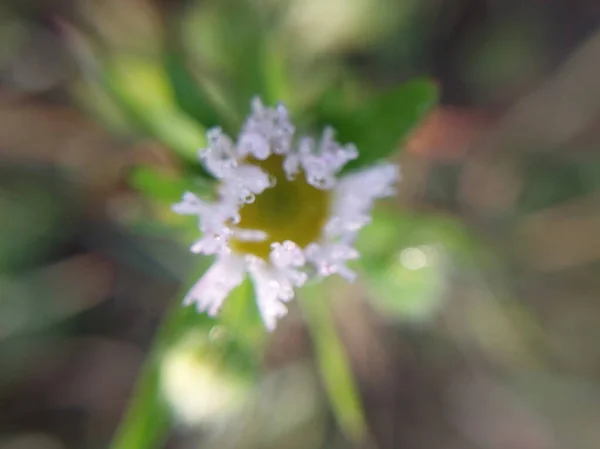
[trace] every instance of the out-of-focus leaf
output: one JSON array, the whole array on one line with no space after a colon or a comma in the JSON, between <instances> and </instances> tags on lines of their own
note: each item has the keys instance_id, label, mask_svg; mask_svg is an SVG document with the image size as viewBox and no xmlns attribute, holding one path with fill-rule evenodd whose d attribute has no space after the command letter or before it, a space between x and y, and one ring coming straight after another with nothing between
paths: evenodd
<instances>
[{"instance_id":1,"label":"out-of-focus leaf","mask_svg":"<svg viewBox=\"0 0 600 449\"><path fill-rule=\"evenodd\" d=\"M197 160L197 150L206 145L206 139L203 127L181 112L174 103L170 94L165 72L158 66L149 61L134 57L115 57L105 63L103 72L99 78L109 93L111 93L133 121L142 129L159 140L182 157L189 160Z\"/></svg>"},{"instance_id":2,"label":"out-of-focus leaf","mask_svg":"<svg viewBox=\"0 0 600 449\"><path fill-rule=\"evenodd\" d=\"M465 254L469 254L478 249L478 243L471 237L462 223L448 216L440 214L425 214L407 213L389 209L374 209L372 216L372 222L361 231L357 243L357 247L361 254L360 262L376 260L378 265L385 264L395 257L398 250L406 247L427 244L438 244L459 257Z\"/></svg>"},{"instance_id":3,"label":"out-of-focus leaf","mask_svg":"<svg viewBox=\"0 0 600 449\"><path fill-rule=\"evenodd\" d=\"M372 215L372 221L360 233L357 243L357 247L361 254L360 261L366 263L371 268L378 268L387 264L392 256L398 249L402 243L402 239L406 239L406 229L403 228L404 221L399 214L389 211L381 211L376 209Z\"/></svg>"},{"instance_id":4,"label":"out-of-focus leaf","mask_svg":"<svg viewBox=\"0 0 600 449\"><path fill-rule=\"evenodd\" d=\"M383 269L371 274L367 280L367 288L372 295L374 305L384 312L386 316L390 316L404 320L425 320L431 317L442 298L441 291L443 287L444 273L439 262L439 255L434 248L424 246L404 249L395 260L391 262ZM403 263L403 259L407 259L408 263Z\"/></svg>"},{"instance_id":5,"label":"out-of-focus leaf","mask_svg":"<svg viewBox=\"0 0 600 449\"><path fill-rule=\"evenodd\" d=\"M154 168L141 166L143 167L136 167L131 173L129 179L130 184L136 189L151 199L166 202L174 202L180 200L182 196L187 190L202 196L206 195L212 192L213 187L211 183L203 179L192 179L182 174L170 174L162 172Z\"/></svg>"},{"instance_id":6,"label":"out-of-focus leaf","mask_svg":"<svg viewBox=\"0 0 600 449\"><path fill-rule=\"evenodd\" d=\"M224 126L226 121L219 113L208 94L202 87L190 70L180 51L174 50L169 50L164 57L164 67L173 92L174 97L178 105L182 110L195 119L205 128L210 128L216 126Z\"/></svg>"},{"instance_id":7,"label":"out-of-focus leaf","mask_svg":"<svg viewBox=\"0 0 600 449\"><path fill-rule=\"evenodd\" d=\"M303 309L315 349L319 370L331 404L332 408L342 432L351 440L357 442L364 442L367 435L367 427L364 412L357 387L347 357L346 353L335 327L334 317L331 310L323 284L314 284L304 288L300 304Z\"/></svg>"},{"instance_id":8,"label":"out-of-focus leaf","mask_svg":"<svg viewBox=\"0 0 600 449\"><path fill-rule=\"evenodd\" d=\"M353 170L389 156L400 149L400 145L437 102L439 93L436 84L428 80L413 80L393 89L380 93L373 97L362 100L358 98L348 99L346 91L336 90L327 93L316 107L316 121L319 126L332 125L336 131L337 140L343 143L355 143L359 150L359 157L346 166L345 170Z\"/></svg>"},{"instance_id":9,"label":"out-of-focus leaf","mask_svg":"<svg viewBox=\"0 0 600 449\"><path fill-rule=\"evenodd\" d=\"M272 49L278 45L273 40L267 14L269 8L263 8L255 2L247 0L221 0L204 2L188 12L184 26L184 44L197 61L219 85L228 106L232 108L238 121L247 114L251 98L259 95L263 100L271 102L274 95L278 96L281 85L281 60L274 56Z\"/></svg>"},{"instance_id":10,"label":"out-of-focus leaf","mask_svg":"<svg viewBox=\"0 0 600 449\"><path fill-rule=\"evenodd\" d=\"M159 387L160 378L159 363L155 356L151 356L146 360L142 375L139 379L134 394L132 405L121 422L120 427L110 447L112 449L147 449L160 447L166 438L172 419L166 403L160 394Z\"/></svg>"},{"instance_id":11,"label":"out-of-focus leaf","mask_svg":"<svg viewBox=\"0 0 600 449\"><path fill-rule=\"evenodd\" d=\"M256 302L254 287L248 277L242 284L230 293L219 315L219 320L227 330L234 338L251 351L257 351L266 341L267 333L261 319Z\"/></svg>"},{"instance_id":12,"label":"out-of-focus leaf","mask_svg":"<svg viewBox=\"0 0 600 449\"><path fill-rule=\"evenodd\" d=\"M136 130L134 125L122 109L106 91L97 83L93 83L86 80L79 80L71 86L70 90L77 103L83 105L87 112L92 115L95 120L103 125L104 128L117 135L125 135L130 134Z\"/></svg>"},{"instance_id":13,"label":"out-of-focus leaf","mask_svg":"<svg viewBox=\"0 0 600 449\"><path fill-rule=\"evenodd\" d=\"M267 28L261 15L261 9L251 2L246 0L226 0L222 2L226 14L222 16L222 37L225 51L229 52L232 65L230 73L232 77L230 87L235 94L235 98L239 111L247 111L250 99L257 95L263 98L268 97L268 88L265 75L264 65L267 37Z\"/></svg>"},{"instance_id":14,"label":"out-of-focus leaf","mask_svg":"<svg viewBox=\"0 0 600 449\"><path fill-rule=\"evenodd\" d=\"M360 264L361 271L365 274L365 282L375 306L383 310L387 316L403 320L418 320L427 319L436 308L440 301L449 260L458 265L464 258L478 247L468 236L461 224L443 216L406 214L390 211L378 211L374 214L372 223L361 232L356 246L361 253Z\"/></svg>"},{"instance_id":15,"label":"out-of-focus leaf","mask_svg":"<svg viewBox=\"0 0 600 449\"><path fill-rule=\"evenodd\" d=\"M99 85L132 123L140 131L159 140L185 160L197 162L197 150L206 145L205 129L178 108L173 98L173 93L163 66L149 59L140 56L121 54L108 56L81 33L67 23L61 23L61 27L87 81Z\"/></svg>"},{"instance_id":16,"label":"out-of-focus leaf","mask_svg":"<svg viewBox=\"0 0 600 449\"><path fill-rule=\"evenodd\" d=\"M285 52L276 40L267 40L265 44L264 55L262 63L264 68L265 84L267 88L266 97L263 99L269 104L273 104L277 102L283 102L291 109L295 108L294 92L291 83L289 68L287 64Z\"/></svg>"}]
</instances>

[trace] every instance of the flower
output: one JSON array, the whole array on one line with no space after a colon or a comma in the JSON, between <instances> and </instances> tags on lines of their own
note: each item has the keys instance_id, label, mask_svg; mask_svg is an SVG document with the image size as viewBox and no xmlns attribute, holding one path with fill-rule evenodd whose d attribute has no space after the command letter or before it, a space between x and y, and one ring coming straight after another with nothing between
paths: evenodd
<instances>
[{"instance_id":1,"label":"flower","mask_svg":"<svg viewBox=\"0 0 600 449\"><path fill-rule=\"evenodd\" d=\"M361 171L338 176L345 164L359 155L355 145L341 145L335 141L333 129L327 127L319 141L306 137L295 139L295 129L283 104L272 108L265 107L259 99L253 99L251 113L235 142L216 127L207 132L209 146L199 152L199 158L218 181L217 200L209 203L188 192L173 208L178 214L198 215L201 238L192 245L191 250L196 253L216 256L215 262L184 298L185 305L195 303L198 311L216 315L230 291L243 282L248 273L254 285L259 311L267 330L273 330L278 319L288 312L285 303L294 298L294 289L306 283L309 278L321 278L337 274L352 282L357 276L346 264L360 256L353 244L358 231L370 222L370 211L375 200L392 195L400 172L395 164L381 163Z\"/></svg>"}]
</instances>

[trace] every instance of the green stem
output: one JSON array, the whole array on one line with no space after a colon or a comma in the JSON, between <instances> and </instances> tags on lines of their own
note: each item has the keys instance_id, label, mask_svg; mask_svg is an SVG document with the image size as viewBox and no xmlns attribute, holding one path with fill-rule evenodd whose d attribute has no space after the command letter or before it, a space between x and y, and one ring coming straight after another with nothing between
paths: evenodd
<instances>
[{"instance_id":1,"label":"green stem","mask_svg":"<svg viewBox=\"0 0 600 449\"><path fill-rule=\"evenodd\" d=\"M312 337L320 374L333 411L341 430L348 438L357 443L364 442L369 437L363 409L359 394L346 352L335 326L335 321L328 295L324 294L322 285L314 285L304 289L304 294L300 303L304 313L307 325Z\"/></svg>"}]
</instances>

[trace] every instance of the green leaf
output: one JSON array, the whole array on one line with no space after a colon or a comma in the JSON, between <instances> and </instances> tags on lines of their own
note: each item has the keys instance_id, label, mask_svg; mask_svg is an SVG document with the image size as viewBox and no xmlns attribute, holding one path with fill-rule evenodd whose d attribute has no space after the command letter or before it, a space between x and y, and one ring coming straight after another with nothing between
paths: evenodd
<instances>
[{"instance_id":1,"label":"green leaf","mask_svg":"<svg viewBox=\"0 0 600 449\"><path fill-rule=\"evenodd\" d=\"M357 242L357 247L361 254L359 264L372 302L388 316L401 320L419 320L428 319L440 304L448 266L457 266L469 254L476 249L476 244L461 223L443 216L424 214L408 214L390 210L375 212L371 224L362 231Z\"/></svg>"},{"instance_id":2,"label":"green leaf","mask_svg":"<svg viewBox=\"0 0 600 449\"><path fill-rule=\"evenodd\" d=\"M185 159L197 161L197 150L206 145L205 129L179 110L172 99L165 73L160 67L147 60L137 57L118 56L102 62L101 71L98 75L98 80L134 123L143 131L156 138Z\"/></svg>"},{"instance_id":3,"label":"green leaf","mask_svg":"<svg viewBox=\"0 0 600 449\"><path fill-rule=\"evenodd\" d=\"M358 443L364 442L367 435L367 426L361 401L352 371L345 350L335 327L334 317L323 284L316 284L304 288L300 303L305 315L306 321L314 344L318 366L333 411L342 432L351 440Z\"/></svg>"},{"instance_id":4,"label":"green leaf","mask_svg":"<svg viewBox=\"0 0 600 449\"><path fill-rule=\"evenodd\" d=\"M138 55L122 54L107 55L107 51L68 24L60 21L61 28L81 68L87 83L99 85L131 123L140 131L155 138L175 152L184 160L197 162L197 150L206 145L205 129L179 109L174 100L172 91L164 67L152 60ZM203 175L210 177L204 170Z\"/></svg>"},{"instance_id":5,"label":"green leaf","mask_svg":"<svg viewBox=\"0 0 600 449\"><path fill-rule=\"evenodd\" d=\"M229 295L219 315L219 320L242 346L253 353L261 350L265 342L268 335L260 316L256 302L254 286L250 280L246 278L243 283L232 291Z\"/></svg>"},{"instance_id":6,"label":"green leaf","mask_svg":"<svg viewBox=\"0 0 600 449\"><path fill-rule=\"evenodd\" d=\"M257 95L263 98L268 98L269 91L266 80L264 62L266 51L267 35L267 27L261 15L261 10L249 1L245 0L228 0L223 2L225 9L222 37L227 51L230 51L232 65L231 70L232 77L230 87L235 96L238 111L248 112L250 100Z\"/></svg>"},{"instance_id":7,"label":"green leaf","mask_svg":"<svg viewBox=\"0 0 600 449\"><path fill-rule=\"evenodd\" d=\"M175 50L170 50L164 56L164 65L167 76L171 86L174 98L180 108L204 127L209 128L216 126L224 126L226 120L219 113L208 93L203 88L190 69L187 63L180 52Z\"/></svg>"},{"instance_id":8,"label":"green leaf","mask_svg":"<svg viewBox=\"0 0 600 449\"><path fill-rule=\"evenodd\" d=\"M193 30L191 27L183 43L189 48L196 48L190 51L198 57L198 61L219 85L228 106L232 108L238 119L245 117L249 109L250 101L256 95L266 100L269 96L269 87L267 78L266 67L269 63L265 59L268 52L269 35L269 27L265 19L266 9L258 7L254 2L247 0L221 0L217 2L204 2L197 7L194 20L194 11L189 11L188 17L192 16Z\"/></svg>"},{"instance_id":9,"label":"green leaf","mask_svg":"<svg viewBox=\"0 0 600 449\"><path fill-rule=\"evenodd\" d=\"M337 140L343 143L354 143L359 148L359 157L346 166L345 170L353 170L385 158L400 150L401 145L424 117L428 114L438 100L438 88L432 81L419 79L408 82L398 87L361 101L359 93L338 89L328 92L316 106L316 121L319 126L331 125L336 131ZM354 95L353 99L348 97Z\"/></svg>"},{"instance_id":10,"label":"green leaf","mask_svg":"<svg viewBox=\"0 0 600 449\"><path fill-rule=\"evenodd\" d=\"M420 261L416 259L415 265L409 266L402 264L400 255L383 269L371 274L366 281L367 289L372 295L372 300L375 306L381 310L385 315L404 321L421 321L431 318L442 300L441 294L445 282L444 273L433 249L425 247L418 247L403 250L408 254L408 252L414 253L419 257L427 257L427 262L422 266L416 266Z\"/></svg>"},{"instance_id":11,"label":"green leaf","mask_svg":"<svg viewBox=\"0 0 600 449\"><path fill-rule=\"evenodd\" d=\"M212 192L213 184L202 178L194 179L187 177L182 174L171 174L163 172L155 168L142 166L134 168L129 177L130 185L151 199L171 203L180 200L184 192L190 191L199 195L203 196Z\"/></svg>"},{"instance_id":12,"label":"green leaf","mask_svg":"<svg viewBox=\"0 0 600 449\"><path fill-rule=\"evenodd\" d=\"M110 447L112 449L146 449L162 447L172 420L170 412L167 405L160 394L160 359L155 353L148 357L142 370L142 374L134 391L131 405L122 421Z\"/></svg>"},{"instance_id":13,"label":"green leaf","mask_svg":"<svg viewBox=\"0 0 600 449\"><path fill-rule=\"evenodd\" d=\"M296 93L292 84L290 69L287 62L287 56L280 42L274 39L264 39L264 52L262 60L266 89L266 96L262 99L269 104L274 104L278 102L284 102L288 108L293 110L295 106L295 99L294 94L298 94Z\"/></svg>"}]
</instances>

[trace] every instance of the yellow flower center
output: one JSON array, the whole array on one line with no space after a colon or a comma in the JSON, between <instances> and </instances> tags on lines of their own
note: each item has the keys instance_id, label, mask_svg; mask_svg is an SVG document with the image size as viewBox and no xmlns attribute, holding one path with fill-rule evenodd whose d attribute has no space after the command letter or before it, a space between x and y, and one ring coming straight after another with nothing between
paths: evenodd
<instances>
[{"instance_id":1,"label":"yellow flower center","mask_svg":"<svg viewBox=\"0 0 600 449\"><path fill-rule=\"evenodd\" d=\"M270 245L275 242L292 241L302 248L318 240L328 217L330 209L330 192L318 189L307 183L303 171L299 172L293 181L288 180L283 169L283 156L273 155L263 161L251 159L250 162L258 166L277 180L275 186L267 189L257 196L253 203L244 205L240 211L241 220L237 227L244 229L250 229L264 231L268 236L265 241L257 242L249 242L232 239L230 243L233 250L239 253L250 253L267 260L270 253Z\"/></svg>"}]
</instances>

